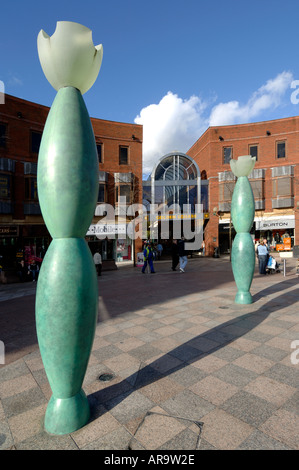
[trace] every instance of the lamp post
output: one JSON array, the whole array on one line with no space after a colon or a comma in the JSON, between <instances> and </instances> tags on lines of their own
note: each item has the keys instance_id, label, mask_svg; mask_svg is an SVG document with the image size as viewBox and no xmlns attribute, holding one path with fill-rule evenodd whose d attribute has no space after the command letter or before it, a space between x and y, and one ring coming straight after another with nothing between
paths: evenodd
<instances>
[{"instance_id":1,"label":"lamp post","mask_svg":"<svg viewBox=\"0 0 299 470\"><path fill-rule=\"evenodd\" d=\"M82 386L92 346L96 326L98 307L98 288L95 267L91 253L84 238L95 211L98 191L98 165L95 139L90 119L82 95L92 86L98 75L102 60L102 45L94 47L90 29L76 23L63 21L58 23L55 32L50 38L44 31L40 31L37 41L40 62L46 78L57 91L44 128L38 159L38 172L37 177L39 201L45 223L52 237L52 241L41 266L36 295L36 324L39 346L46 373L53 393L48 404L45 417L45 428L49 433L61 435L72 432L86 424L90 414L88 401Z\"/></svg>"},{"instance_id":2,"label":"lamp post","mask_svg":"<svg viewBox=\"0 0 299 470\"><path fill-rule=\"evenodd\" d=\"M251 237L250 232L254 220L255 206L252 189L248 177L255 164L256 158L248 155L239 157L238 160L230 160L231 169L237 179L232 198L231 207L231 218L235 229L237 233L232 244L232 254L231 259L233 272L238 291L235 298L235 302L239 304L248 304L252 303L252 297L249 290L252 282L255 265L255 254L253 241Z\"/></svg>"}]
</instances>

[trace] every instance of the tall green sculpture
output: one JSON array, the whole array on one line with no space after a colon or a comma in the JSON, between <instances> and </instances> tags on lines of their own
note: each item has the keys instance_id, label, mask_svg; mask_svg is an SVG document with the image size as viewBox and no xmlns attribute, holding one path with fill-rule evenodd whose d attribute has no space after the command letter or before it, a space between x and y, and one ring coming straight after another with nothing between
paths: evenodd
<instances>
[{"instance_id":1,"label":"tall green sculpture","mask_svg":"<svg viewBox=\"0 0 299 470\"><path fill-rule=\"evenodd\" d=\"M90 119L82 96L93 84L100 70L103 51L101 45L94 48L91 30L81 25L71 22L58 22L55 33L50 38L44 31L40 31L37 42L40 62L45 75L57 93L46 122L39 151L37 180L39 201L45 223L53 239L42 263L38 281L36 297L36 323L39 346L46 373L53 393L48 404L45 417L45 429L51 434L64 434L72 432L86 424L90 413L88 401L82 386L93 342L98 312L98 289L96 272L91 253L84 238L94 214L98 192L98 161L94 135Z\"/></svg>"},{"instance_id":2,"label":"tall green sculpture","mask_svg":"<svg viewBox=\"0 0 299 470\"><path fill-rule=\"evenodd\" d=\"M255 266L255 254L253 241L251 237L250 232L253 223L255 211L255 204L252 189L249 181L248 176L254 167L256 159L250 156L240 156L237 160L230 160L231 169L237 179L232 198L231 207L231 216L234 227L237 233L233 241L231 259L234 277L238 290L234 301L239 304L248 304L252 303L252 297L250 291L250 287L252 282Z\"/></svg>"}]
</instances>

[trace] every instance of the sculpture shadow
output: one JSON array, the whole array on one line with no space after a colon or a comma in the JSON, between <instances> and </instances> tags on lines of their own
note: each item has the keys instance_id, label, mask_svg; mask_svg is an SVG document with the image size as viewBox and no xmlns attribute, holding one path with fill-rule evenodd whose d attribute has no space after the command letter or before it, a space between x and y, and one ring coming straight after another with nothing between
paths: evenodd
<instances>
[{"instance_id":1,"label":"sculpture shadow","mask_svg":"<svg viewBox=\"0 0 299 470\"><path fill-rule=\"evenodd\" d=\"M197 361L210 355L218 351L254 330L254 328L266 320L269 315L278 311L285 305L289 306L298 301L299 289L294 289L291 294L286 293L279 296L262 305L255 313L247 313L236 317L203 333L170 351L151 363L140 368L139 370L120 382L107 387L93 393L88 396L91 408L91 421L97 418L106 412L114 408L131 394L139 389L173 373L179 371ZM286 286L284 281L280 287L282 291ZM273 291L272 287L268 289Z\"/></svg>"}]
</instances>

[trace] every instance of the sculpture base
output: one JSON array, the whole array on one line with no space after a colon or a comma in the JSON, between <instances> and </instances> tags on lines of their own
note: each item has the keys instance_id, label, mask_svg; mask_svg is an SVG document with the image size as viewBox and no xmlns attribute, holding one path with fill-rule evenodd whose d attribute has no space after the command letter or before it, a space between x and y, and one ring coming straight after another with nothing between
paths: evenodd
<instances>
[{"instance_id":1,"label":"sculpture base","mask_svg":"<svg viewBox=\"0 0 299 470\"><path fill-rule=\"evenodd\" d=\"M73 432L84 426L88 422L90 415L90 410L87 398L82 388L79 393L74 396L67 398L56 398L52 395L47 408L45 416L45 429L49 434L61 435Z\"/></svg>"},{"instance_id":2,"label":"sculpture base","mask_svg":"<svg viewBox=\"0 0 299 470\"><path fill-rule=\"evenodd\" d=\"M235 303L240 304L250 304L254 301L252 301L252 296L250 292L238 292L236 295L235 299Z\"/></svg>"}]
</instances>

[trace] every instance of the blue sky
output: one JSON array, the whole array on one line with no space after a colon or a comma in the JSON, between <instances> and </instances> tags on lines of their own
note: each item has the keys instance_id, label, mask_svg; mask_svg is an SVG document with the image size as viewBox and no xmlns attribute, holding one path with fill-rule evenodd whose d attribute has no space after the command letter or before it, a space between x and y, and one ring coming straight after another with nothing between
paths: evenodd
<instances>
[{"instance_id":1,"label":"blue sky","mask_svg":"<svg viewBox=\"0 0 299 470\"><path fill-rule=\"evenodd\" d=\"M104 52L102 66L95 84L84 96L90 116L108 120L144 124L144 172L148 172L156 159L173 150L185 152L209 126L260 121L298 115L299 105L291 97L294 90L291 85L299 87L298 27L299 3L295 0L216 0L212 2L205 0L91 0L79 1L53 0L49 2L14 0L1 6L0 46L1 50L0 80L4 82L6 93L51 107L56 93L44 76L39 63L36 42L38 33L42 29L51 36L55 30L57 21L72 21L80 23L92 29L94 45L103 44Z\"/></svg>"}]
</instances>

